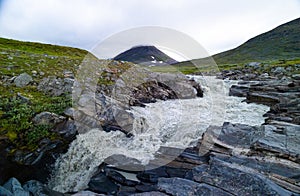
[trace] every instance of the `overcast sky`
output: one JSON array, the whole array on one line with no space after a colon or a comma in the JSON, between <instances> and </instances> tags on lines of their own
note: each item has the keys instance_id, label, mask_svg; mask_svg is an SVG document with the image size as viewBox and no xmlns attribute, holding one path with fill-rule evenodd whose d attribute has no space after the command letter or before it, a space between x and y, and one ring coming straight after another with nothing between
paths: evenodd
<instances>
[{"instance_id":1,"label":"overcast sky","mask_svg":"<svg viewBox=\"0 0 300 196\"><path fill-rule=\"evenodd\" d=\"M246 1L240 0L0 0L0 36L9 38L72 46L90 50L98 43L110 36L121 31L136 27L147 26L158 26L171 28L187 34L196 40L211 54L213 54L236 47L252 37L272 29L277 26L294 19L300 17L300 0L250 0Z\"/></svg>"}]
</instances>

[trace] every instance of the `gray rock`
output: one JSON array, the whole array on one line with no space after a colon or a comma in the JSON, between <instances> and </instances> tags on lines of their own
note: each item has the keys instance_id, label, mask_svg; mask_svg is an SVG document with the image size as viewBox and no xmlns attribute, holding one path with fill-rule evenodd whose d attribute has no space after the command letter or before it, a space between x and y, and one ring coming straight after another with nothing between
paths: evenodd
<instances>
[{"instance_id":1,"label":"gray rock","mask_svg":"<svg viewBox=\"0 0 300 196\"><path fill-rule=\"evenodd\" d=\"M292 75L292 78L296 80L300 80L300 74L296 74Z\"/></svg>"},{"instance_id":2,"label":"gray rock","mask_svg":"<svg viewBox=\"0 0 300 196\"><path fill-rule=\"evenodd\" d=\"M78 132L77 130L76 122L73 122L75 121L70 119L65 121L64 122L57 125L56 124L55 128L51 131L56 132L66 140L69 141L73 141L75 138Z\"/></svg>"},{"instance_id":3,"label":"gray rock","mask_svg":"<svg viewBox=\"0 0 300 196\"><path fill-rule=\"evenodd\" d=\"M30 196L29 192L23 189L20 182L15 178L12 178L8 180L3 186L3 188L4 188L11 193L13 194L11 195L26 196Z\"/></svg>"},{"instance_id":4,"label":"gray rock","mask_svg":"<svg viewBox=\"0 0 300 196\"><path fill-rule=\"evenodd\" d=\"M276 67L275 70L274 68L272 72L275 74L278 74L285 73L285 71L286 71L284 67Z\"/></svg>"},{"instance_id":5,"label":"gray rock","mask_svg":"<svg viewBox=\"0 0 300 196\"><path fill-rule=\"evenodd\" d=\"M261 63L257 62L251 62L247 64L246 63L245 67L251 67L255 69L258 69L260 67Z\"/></svg>"},{"instance_id":6,"label":"gray rock","mask_svg":"<svg viewBox=\"0 0 300 196\"><path fill-rule=\"evenodd\" d=\"M150 191L150 192L139 193L131 194L131 196L166 196L168 195L161 192L154 191Z\"/></svg>"},{"instance_id":7,"label":"gray rock","mask_svg":"<svg viewBox=\"0 0 300 196\"><path fill-rule=\"evenodd\" d=\"M50 189L40 182L35 180L33 180L26 182L23 186L24 190L28 191L29 192L34 196L50 196L48 195L55 196L64 196L64 194L56 191L54 191Z\"/></svg>"},{"instance_id":8,"label":"gray rock","mask_svg":"<svg viewBox=\"0 0 300 196\"><path fill-rule=\"evenodd\" d=\"M158 188L159 190L167 193L168 194L179 196L203 196L210 195L227 196L232 195L228 193L219 188L214 187L204 183L199 183L192 181L184 179L178 178L159 178L158 183Z\"/></svg>"},{"instance_id":9,"label":"gray rock","mask_svg":"<svg viewBox=\"0 0 300 196\"><path fill-rule=\"evenodd\" d=\"M13 194L9 191L3 187L1 185L0 187L0 195L3 196L1 195L6 196L13 196Z\"/></svg>"},{"instance_id":10,"label":"gray rock","mask_svg":"<svg viewBox=\"0 0 300 196\"><path fill-rule=\"evenodd\" d=\"M245 97L247 96L247 92L249 91L249 87L242 86L236 85L232 85L229 91L229 96Z\"/></svg>"},{"instance_id":11,"label":"gray rock","mask_svg":"<svg viewBox=\"0 0 300 196\"><path fill-rule=\"evenodd\" d=\"M119 187L115 184L103 173L99 173L92 177L89 183L88 184L89 190L90 190L97 193L109 194L116 194L118 191Z\"/></svg>"},{"instance_id":12,"label":"gray rock","mask_svg":"<svg viewBox=\"0 0 300 196\"><path fill-rule=\"evenodd\" d=\"M57 78L54 76L50 76L46 78L43 78L41 82L39 84L37 89L40 91L45 92L43 93L48 94L54 96L59 96L65 94L69 94L72 92L74 80L70 78L66 78L62 79L61 78Z\"/></svg>"},{"instance_id":13,"label":"gray rock","mask_svg":"<svg viewBox=\"0 0 300 196\"><path fill-rule=\"evenodd\" d=\"M236 153L241 154L239 153L244 153L248 152L252 144L256 142L257 140L261 138L262 133L261 130L256 127L252 127L247 125L239 124L233 124L225 122L222 127L214 126L210 126L204 134L201 143L199 150L203 154L209 151L213 151L227 154Z\"/></svg>"},{"instance_id":14,"label":"gray rock","mask_svg":"<svg viewBox=\"0 0 300 196\"><path fill-rule=\"evenodd\" d=\"M293 193L284 189L265 177L258 173L254 173L250 171L243 167L239 167L236 165L226 163L213 158L211 158L210 166L204 171L201 168L198 172L197 167L193 170L194 180L201 183L206 183L211 185L215 187L219 187L226 191L235 195L293 195Z\"/></svg>"},{"instance_id":15,"label":"gray rock","mask_svg":"<svg viewBox=\"0 0 300 196\"><path fill-rule=\"evenodd\" d=\"M66 118L62 116L60 116L54 113L47 112L43 112L38 114L32 119L34 120L32 120L35 125L44 125L53 126L62 122L66 120Z\"/></svg>"},{"instance_id":16,"label":"gray rock","mask_svg":"<svg viewBox=\"0 0 300 196\"><path fill-rule=\"evenodd\" d=\"M23 87L28 85L29 83L33 81L32 77L28 74L27 73L23 73L21 74L14 79L14 82L17 87Z\"/></svg>"},{"instance_id":17,"label":"gray rock","mask_svg":"<svg viewBox=\"0 0 300 196\"><path fill-rule=\"evenodd\" d=\"M75 109L73 108L68 108L64 110L64 115L69 118L74 119L74 117Z\"/></svg>"},{"instance_id":18,"label":"gray rock","mask_svg":"<svg viewBox=\"0 0 300 196\"><path fill-rule=\"evenodd\" d=\"M288 161L284 159L278 159L274 160L267 157L260 157L254 156L256 157L240 156L230 156L216 153L212 153L213 159L225 162L229 164L235 165L246 168L248 168L244 171L253 169L253 173L263 173L275 182L281 186L291 191L300 193L300 187L296 185L300 182L300 169L297 164ZM208 165L207 167L203 167L203 172L207 169ZM200 173L200 166L198 170Z\"/></svg>"},{"instance_id":19,"label":"gray rock","mask_svg":"<svg viewBox=\"0 0 300 196\"><path fill-rule=\"evenodd\" d=\"M68 70L64 70L63 73L64 77L67 78L74 78L74 76L73 72Z\"/></svg>"},{"instance_id":20,"label":"gray rock","mask_svg":"<svg viewBox=\"0 0 300 196\"><path fill-rule=\"evenodd\" d=\"M280 102L279 97L264 93L250 92L248 93L247 94L247 102L253 102L262 104L266 105L271 106L275 104Z\"/></svg>"},{"instance_id":21,"label":"gray rock","mask_svg":"<svg viewBox=\"0 0 300 196\"><path fill-rule=\"evenodd\" d=\"M123 155L115 154L105 159L104 162L110 165L114 165L114 167L121 169L125 171L129 171L131 174L131 172L142 171L146 168L145 167L139 160L132 158L127 157Z\"/></svg>"},{"instance_id":22,"label":"gray rock","mask_svg":"<svg viewBox=\"0 0 300 196\"><path fill-rule=\"evenodd\" d=\"M90 191L81 191L79 192L71 195L74 196L106 196L104 194L100 194Z\"/></svg>"},{"instance_id":23,"label":"gray rock","mask_svg":"<svg viewBox=\"0 0 300 196\"><path fill-rule=\"evenodd\" d=\"M253 149L259 152L266 152L270 153L274 156L284 157L296 162L300 163L300 126L284 122L276 121L269 122L274 124L272 125L267 125L263 126L264 135L254 143L252 145Z\"/></svg>"},{"instance_id":24,"label":"gray rock","mask_svg":"<svg viewBox=\"0 0 300 196\"><path fill-rule=\"evenodd\" d=\"M18 91L17 96L17 97L20 101L21 100L22 103L31 103L31 102L30 98L24 96L20 93Z\"/></svg>"}]
</instances>

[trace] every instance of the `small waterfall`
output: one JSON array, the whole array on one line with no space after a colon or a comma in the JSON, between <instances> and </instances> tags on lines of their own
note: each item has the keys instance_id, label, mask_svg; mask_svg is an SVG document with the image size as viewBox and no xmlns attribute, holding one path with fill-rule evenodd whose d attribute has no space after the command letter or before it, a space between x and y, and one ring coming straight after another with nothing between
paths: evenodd
<instances>
[{"instance_id":1,"label":"small waterfall","mask_svg":"<svg viewBox=\"0 0 300 196\"><path fill-rule=\"evenodd\" d=\"M95 168L101 164L104 159L114 154L122 154L140 160L143 164L147 164L154 157L154 153L162 146L185 148L191 145L200 138L209 125L217 125L221 126L225 121L235 123L242 123L250 125L261 125L264 121L263 115L270 109L267 106L255 104L248 104L241 101L245 98L228 96L229 87L236 82L218 80L213 77L205 77L195 76L194 78L199 81L204 88L205 92L203 98L180 100L159 101L155 103L147 104L146 108L138 107L132 107L130 111L134 115L135 119L132 132L135 136L131 138L127 138L124 134L118 131L109 132L109 133L96 129L91 130L84 134L79 134L70 146L68 152L59 158L56 163L56 167L52 178L48 185L55 190L62 192L78 191L86 188L89 181L95 171Z\"/></svg>"}]
</instances>

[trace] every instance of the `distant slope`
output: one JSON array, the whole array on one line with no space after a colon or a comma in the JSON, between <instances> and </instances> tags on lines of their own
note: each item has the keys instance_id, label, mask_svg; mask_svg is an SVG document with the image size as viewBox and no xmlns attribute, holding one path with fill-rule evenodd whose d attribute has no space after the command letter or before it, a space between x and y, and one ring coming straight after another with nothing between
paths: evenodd
<instances>
[{"instance_id":1,"label":"distant slope","mask_svg":"<svg viewBox=\"0 0 300 196\"><path fill-rule=\"evenodd\" d=\"M212 56L218 65L235 64L240 64L257 61L260 62L265 62L283 60L300 59L300 18L294 20L279 26L272 30L257 36L249 40L240 46L234 49L223 52ZM194 67L194 65L202 66L206 66L210 63L206 63L211 59L209 58L202 59L195 59L188 61L181 62L174 64L174 66L181 67L185 67L191 69L193 69L189 67Z\"/></svg>"},{"instance_id":2,"label":"distant slope","mask_svg":"<svg viewBox=\"0 0 300 196\"><path fill-rule=\"evenodd\" d=\"M136 46L114 57L114 60L121 60L140 64L149 65L163 65L177 63L177 61L173 59L158 49L154 46Z\"/></svg>"},{"instance_id":3,"label":"distant slope","mask_svg":"<svg viewBox=\"0 0 300 196\"><path fill-rule=\"evenodd\" d=\"M240 46L234 49L217 54L213 56L214 60L219 64L226 64L239 63L253 61L263 61L272 60L287 59L300 58L300 18L294 20L279 26L272 30L257 36L249 40Z\"/></svg>"}]
</instances>

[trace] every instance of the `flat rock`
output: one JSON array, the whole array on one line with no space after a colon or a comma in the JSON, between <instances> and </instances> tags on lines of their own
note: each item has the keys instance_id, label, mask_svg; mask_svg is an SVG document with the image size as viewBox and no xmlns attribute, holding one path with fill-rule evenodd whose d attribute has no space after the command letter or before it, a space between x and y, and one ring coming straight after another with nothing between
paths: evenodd
<instances>
[{"instance_id":1,"label":"flat rock","mask_svg":"<svg viewBox=\"0 0 300 196\"><path fill-rule=\"evenodd\" d=\"M300 126L289 123L278 121L271 121L270 124L273 123L273 125L266 125L262 126L263 128L264 135L254 143L250 147L259 152L264 151L274 155L275 156L284 157L296 162L300 164Z\"/></svg>"},{"instance_id":2,"label":"flat rock","mask_svg":"<svg viewBox=\"0 0 300 196\"><path fill-rule=\"evenodd\" d=\"M200 166L198 170L198 167L194 168L193 172L193 176L194 180L200 183L206 183L211 185L215 187L218 187L234 195L293 195L293 193L284 189L262 175L258 173L253 173L253 171L248 169L244 167L239 167L238 165L230 164L211 158L210 165L206 169Z\"/></svg>"},{"instance_id":3,"label":"flat rock","mask_svg":"<svg viewBox=\"0 0 300 196\"><path fill-rule=\"evenodd\" d=\"M212 153L213 159L225 162L229 164L236 165L240 167L250 168L256 171L254 172L260 173L265 175L281 186L291 191L295 192L300 193L300 170L299 165L290 161L283 159L277 159L265 157L259 157L255 156L251 157L245 156L230 156L222 154L216 153Z\"/></svg>"},{"instance_id":4,"label":"flat rock","mask_svg":"<svg viewBox=\"0 0 300 196\"><path fill-rule=\"evenodd\" d=\"M190 180L179 178L160 178L158 181L158 188L159 190L171 195L190 196L201 196L212 195L227 196L232 195L218 188L209 185L204 183L198 183Z\"/></svg>"},{"instance_id":5,"label":"flat rock","mask_svg":"<svg viewBox=\"0 0 300 196\"><path fill-rule=\"evenodd\" d=\"M247 96L247 92L249 91L249 87L236 85L232 85L229 91L229 96L245 97Z\"/></svg>"},{"instance_id":6,"label":"flat rock","mask_svg":"<svg viewBox=\"0 0 300 196\"><path fill-rule=\"evenodd\" d=\"M222 127L214 126L210 126L204 134L199 149L199 153L204 154L212 150L218 152L227 154L236 153L238 154L243 153L247 153L250 149L251 145L261 137L262 133L258 127L253 127L248 125L238 124L233 124L225 122Z\"/></svg>"},{"instance_id":7,"label":"flat rock","mask_svg":"<svg viewBox=\"0 0 300 196\"><path fill-rule=\"evenodd\" d=\"M166 196L168 195L161 192L153 191L149 192L139 193L131 194L131 196Z\"/></svg>"},{"instance_id":8,"label":"flat rock","mask_svg":"<svg viewBox=\"0 0 300 196\"><path fill-rule=\"evenodd\" d=\"M110 194L116 194L118 191L119 187L115 184L103 173L99 173L94 176L93 176L88 184L88 189L92 191L97 193Z\"/></svg>"}]
</instances>

